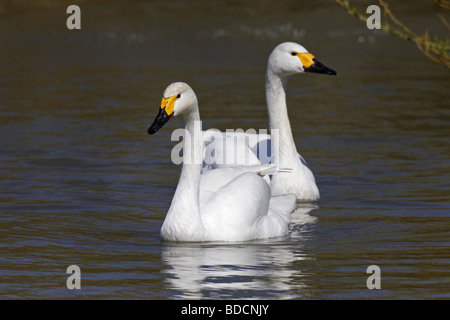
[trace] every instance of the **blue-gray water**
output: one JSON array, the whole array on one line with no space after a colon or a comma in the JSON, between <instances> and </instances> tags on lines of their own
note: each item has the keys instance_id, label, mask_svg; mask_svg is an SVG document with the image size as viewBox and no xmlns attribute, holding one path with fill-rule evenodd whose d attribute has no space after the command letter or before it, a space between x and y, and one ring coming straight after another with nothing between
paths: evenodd
<instances>
[{"instance_id":1,"label":"blue-gray water","mask_svg":"<svg viewBox=\"0 0 450 320\"><path fill-rule=\"evenodd\" d=\"M82 30L69 31L66 27L66 5L43 1L32 7L0 5L0 299L121 299L227 298L232 299L427 299L450 298L449 145L450 95L449 70L426 59L413 44L368 28L330 1L312 1L308 5L290 1L269 1L254 8L252 0L220 4L208 1L119 1L108 4L81 2ZM288 108L297 147L315 173L322 199L314 205L302 205L303 212L295 213L289 237L233 244L164 244L159 239L159 231L177 184L180 168L170 162L172 130L183 125L179 119L172 120L157 135L149 136L145 131L156 115L164 88L173 81L187 81L198 94L204 128L268 128L264 94L264 76L267 58L274 46L283 41L295 41L304 45L323 63L339 72L336 78L308 73L291 78L288 85ZM419 31L426 29L449 36L436 14L449 18L448 12L430 2L418 2L398 7L399 17ZM80 266L82 290L67 290L67 266ZM381 269L381 289L368 290L366 268L375 264Z\"/></svg>"}]
</instances>

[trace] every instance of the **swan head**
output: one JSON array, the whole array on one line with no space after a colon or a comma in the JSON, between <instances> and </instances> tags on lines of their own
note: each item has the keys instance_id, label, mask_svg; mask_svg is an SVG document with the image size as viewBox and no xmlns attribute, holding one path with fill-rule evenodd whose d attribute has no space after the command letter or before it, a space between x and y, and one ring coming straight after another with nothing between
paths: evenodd
<instances>
[{"instance_id":1,"label":"swan head","mask_svg":"<svg viewBox=\"0 0 450 320\"><path fill-rule=\"evenodd\" d=\"M154 134L169 121L172 117L180 115L185 115L197 109L198 111L198 105L197 98L192 88L187 84L183 82L176 82L171 84L165 89L158 114L153 123L148 129L148 134Z\"/></svg>"},{"instance_id":2,"label":"swan head","mask_svg":"<svg viewBox=\"0 0 450 320\"><path fill-rule=\"evenodd\" d=\"M332 70L321 63L301 45L293 42L285 42L276 46L269 57L268 64L268 70L281 77L286 77L295 74L308 72L332 75L337 75L336 71Z\"/></svg>"}]
</instances>

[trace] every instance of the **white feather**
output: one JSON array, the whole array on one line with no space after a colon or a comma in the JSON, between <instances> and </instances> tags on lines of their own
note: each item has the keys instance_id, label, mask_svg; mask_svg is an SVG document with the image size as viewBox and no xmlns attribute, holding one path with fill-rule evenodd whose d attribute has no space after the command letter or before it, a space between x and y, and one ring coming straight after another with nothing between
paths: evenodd
<instances>
[{"instance_id":1,"label":"white feather","mask_svg":"<svg viewBox=\"0 0 450 320\"><path fill-rule=\"evenodd\" d=\"M273 50L268 60L266 76L266 98L269 120L269 126L272 133L277 129L278 135L278 143L272 143L272 135L264 134L242 133L214 133L216 139L211 142L212 133L208 132L204 133L205 146L210 150L214 150L215 158L223 161L219 163L211 163L210 156L206 155L203 171L230 166L254 165L272 163L281 168L290 168L289 172L279 172L271 176L271 195L277 195L289 193L294 193L299 200L306 201L315 201L321 197L312 172L307 166L305 161L297 151L293 137L286 104L286 90L287 78L293 74L304 73L304 68L299 58L291 54L292 52L307 53L306 49L297 43L287 42L279 45ZM269 156L257 151L269 149ZM230 138L235 143L229 143ZM226 147L232 144L233 148Z\"/></svg>"},{"instance_id":2,"label":"white feather","mask_svg":"<svg viewBox=\"0 0 450 320\"><path fill-rule=\"evenodd\" d=\"M161 229L161 236L163 240L174 241L242 241L283 236L289 232L290 214L296 209L296 198L294 194L289 194L277 197L271 197L270 185L259 175L266 173L275 173L278 169L272 165L218 168L202 173L202 163L189 163L184 160L178 184L169 209ZM203 146L202 134L195 134L195 121L200 121L197 99L194 92L186 83L176 83L169 86L164 93L165 98L180 95L174 106L174 116L181 115L186 123L186 129L192 138L191 143L185 144L183 152L184 157L194 154L201 154Z\"/></svg>"}]
</instances>

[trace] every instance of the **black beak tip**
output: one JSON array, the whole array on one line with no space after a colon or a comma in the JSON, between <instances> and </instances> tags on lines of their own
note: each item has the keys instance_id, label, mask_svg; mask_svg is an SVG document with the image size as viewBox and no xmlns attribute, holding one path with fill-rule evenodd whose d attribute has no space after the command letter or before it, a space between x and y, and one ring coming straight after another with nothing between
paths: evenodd
<instances>
[{"instance_id":1,"label":"black beak tip","mask_svg":"<svg viewBox=\"0 0 450 320\"><path fill-rule=\"evenodd\" d=\"M166 113L165 109L160 109L160 110L153 123L147 130L148 134L152 135L156 133L157 131L163 127L165 123L171 119L171 117Z\"/></svg>"},{"instance_id":2,"label":"black beak tip","mask_svg":"<svg viewBox=\"0 0 450 320\"><path fill-rule=\"evenodd\" d=\"M314 64L309 67L309 68L305 70L307 72L323 74L330 75L337 75L337 72L334 70L324 65L316 59L313 59L314 63Z\"/></svg>"}]
</instances>

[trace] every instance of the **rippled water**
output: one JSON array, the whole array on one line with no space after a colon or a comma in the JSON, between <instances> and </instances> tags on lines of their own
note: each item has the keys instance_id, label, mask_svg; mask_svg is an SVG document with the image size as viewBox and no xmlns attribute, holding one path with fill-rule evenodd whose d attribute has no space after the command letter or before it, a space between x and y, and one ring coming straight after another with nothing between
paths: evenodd
<instances>
[{"instance_id":1,"label":"rippled water","mask_svg":"<svg viewBox=\"0 0 450 320\"><path fill-rule=\"evenodd\" d=\"M368 29L330 1L317 1L301 5L294 1L269 1L255 9L250 1L225 4L180 1L162 2L130 1L96 5L82 1L82 31L67 31L65 7L43 2L33 7L0 7L0 231L0 297L6 299L79 299L177 299L181 298L278 299L433 299L450 297L449 147L449 71L423 57L414 45ZM198 95L204 128L268 128L264 96L264 74L268 55L277 43L287 40L301 42L325 64L338 72L337 78L311 74L293 77L288 84L288 107L296 144L315 174L323 198L316 204L303 204L294 215L289 237L242 243L167 244L159 241L159 231L177 183L180 168L170 162L171 132L182 125L180 119L172 120L154 137L145 132L157 112L163 89L171 82L180 80L190 83ZM449 16L429 3L400 8L404 20L420 29L443 30L435 13ZM381 290L369 290L366 285L368 265L378 265L381 270ZM74 264L81 268L81 290L68 290L66 268Z\"/></svg>"}]
</instances>

